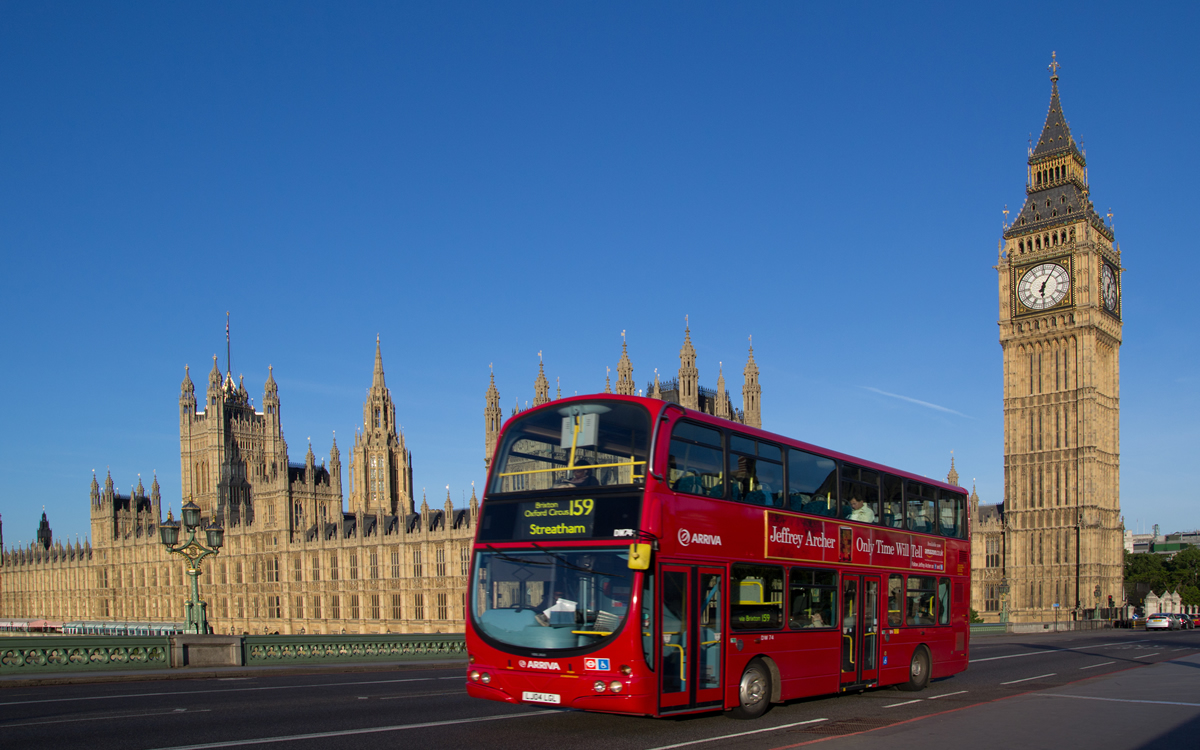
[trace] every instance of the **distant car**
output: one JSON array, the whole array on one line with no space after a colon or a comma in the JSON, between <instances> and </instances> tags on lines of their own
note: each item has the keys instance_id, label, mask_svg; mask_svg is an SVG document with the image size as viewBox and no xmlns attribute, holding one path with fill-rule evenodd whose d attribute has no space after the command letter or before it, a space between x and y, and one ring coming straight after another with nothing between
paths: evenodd
<instances>
[{"instance_id":1,"label":"distant car","mask_svg":"<svg viewBox=\"0 0 1200 750\"><path fill-rule=\"evenodd\" d=\"M1180 628L1179 622L1175 617L1168 613L1156 613L1147 617L1145 625L1145 630L1158 629L1176 630Z\"/></svg>"},{"instance_id":2,"label":"distant car","mask_svg":"<svg viewBox=\"0 0 1200 750\"><path fill-rule=\"evenodd\" d=\"M1181 629L1195 629L1195 622L1191 616L1186 614L1178 614L1177 617L1180 623Z\"/></svg>"}]
</instances>

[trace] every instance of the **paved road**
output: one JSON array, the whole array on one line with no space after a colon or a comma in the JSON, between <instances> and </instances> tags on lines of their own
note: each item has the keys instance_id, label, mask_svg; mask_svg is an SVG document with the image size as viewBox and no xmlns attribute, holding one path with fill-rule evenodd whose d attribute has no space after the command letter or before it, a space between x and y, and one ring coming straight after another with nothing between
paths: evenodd
<instances>
[{"instance_id":1,"label":"paved road","mask_svg":"<svg viewBox=\"0 0 1200 750\"><path fill-rule=\"evenodd\" d=\"M856 695L807 699L776 707L758 722L736 722L719 715L657 720L504 705L467 698L460 667L331 674L265 674L249 677L0 688L0 736L5 747L42 746L104 750L111 748L253 747L268 745L281 748L470 747L486 742L489 749L589 748L645 750L681 747L775 749L821 741L830 748L928 748L933 737L977 747L1070 747L1087 734L1093 747L1134 748L1177 732L1200 731L1200 632L1111 631L976 638L969 671L934 683L917 695L886 688Z\"/></svg>"}]
</instances>

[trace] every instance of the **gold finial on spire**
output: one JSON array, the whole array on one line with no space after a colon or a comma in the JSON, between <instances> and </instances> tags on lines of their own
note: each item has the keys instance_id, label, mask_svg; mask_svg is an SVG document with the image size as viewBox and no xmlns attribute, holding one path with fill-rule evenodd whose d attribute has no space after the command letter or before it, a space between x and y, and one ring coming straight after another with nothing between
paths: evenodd
<instances>
[{"instance_id":1,"label":"gold finial on spire","mask_svg":"<svg viewBox=\"0 0 1200 750\"><path fill-rule=\"evenodd\" d=\"M1007 207L1006 203L1002 212L1004 214L1003 227L1006 230L1008 227L1008 223L1007 219L1008 219L1009 210Z\"/></svg>"},{"instance_id":2,"label":"gold finial on spire","mask_svg":"<svg viewBox=\"0 0 1200 750\"><path fill-rule=\"evenodd\" d=\"M623 341L624 342L626 338L626 331L624 328L621 333Z\"/></svg>"},{"instance_id":3,"label":"gold finial on spire","mask_svg":"<svg viewBox=\"0 0 1200 750\"><path fill-rule=\"evenodd\" d=\"M1057 72L1060 66L1056 58L1056 52L1052 50L1052 61L1047 68L1052 72L1051 80L1055 82L1058 80L1058 76Z\"/></svg>"},{"instance_id":4,"label":"gold finial on spire","mask_svg":"<svg viewBox=\"0 0 1200 750\"><path fill-rule=\"evenodd\" d=\"M690 324L689 320L689 316L685 313L685 329L689 329Z\"/></svg>"},{"instance_id":5,"label":"gold finial on spire","mask_svg":"<svg viewBox=\"0 0 1200 750\"><path fill-rule=\"evenodd\" d=\"M542 350L539 350L538 354L539 358L539 362L541 362L543 357Z\"/></svg>"}]
</instances>

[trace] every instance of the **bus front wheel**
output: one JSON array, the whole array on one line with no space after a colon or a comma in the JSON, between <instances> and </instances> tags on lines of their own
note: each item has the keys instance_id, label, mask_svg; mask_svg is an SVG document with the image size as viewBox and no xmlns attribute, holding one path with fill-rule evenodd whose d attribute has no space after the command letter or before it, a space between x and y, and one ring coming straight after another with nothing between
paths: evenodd
<instances>
[{"instance_id":1,"label":"bus front wheel","mask_svg":"<svg viewBox=\"0 0 1200 750\"><path fill-rule=\"evenodd\" d=\"M928 685L930 677L930 660L928 652L923 646L919 646L914 652L910 666L909 681L898 686L900 690L909 691L921 691Z\"/></svg>"},{"instance_id":2,"label":"bus front wheel","mask_svg":"<svg viewBox=\"0 0 1200 750\"><path fill-rule=\"evenodd\" d=\"M769 707L772 689L770 672L762 660L756 658L749 663L741 678L738 689L739 705L730 711L730 717L737 719L754 719L763 715Z\"/></svg>"}]
</instances>

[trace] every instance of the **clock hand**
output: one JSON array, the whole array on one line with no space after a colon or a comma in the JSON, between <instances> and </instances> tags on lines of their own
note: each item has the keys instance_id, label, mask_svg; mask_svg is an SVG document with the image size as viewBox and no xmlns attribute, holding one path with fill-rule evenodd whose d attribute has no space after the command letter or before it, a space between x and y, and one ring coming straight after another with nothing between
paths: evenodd
<instances>
[{"instance_id":1,"label":"clock hand","mask_svg":"<svg viewBox=\"0 0 1200 750\"><path fill-rule=\"evenodd\" d=\"M1040 292L1039 290L1040 295L1044 297L1045 295L1045 288L1048 281L1048 277L1047 279L1043 281L1040 287Z\"/></svg>"}]
</instances>

